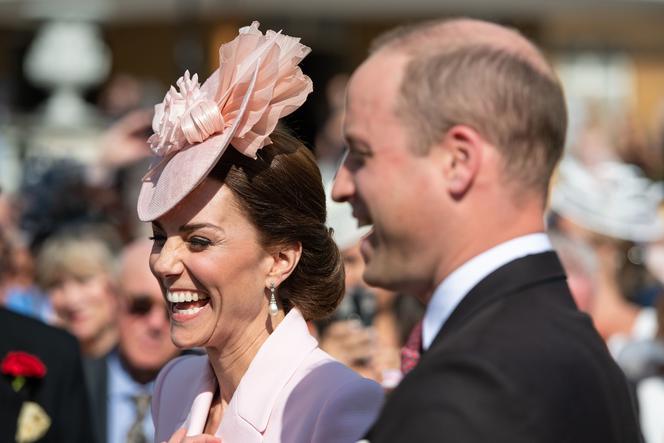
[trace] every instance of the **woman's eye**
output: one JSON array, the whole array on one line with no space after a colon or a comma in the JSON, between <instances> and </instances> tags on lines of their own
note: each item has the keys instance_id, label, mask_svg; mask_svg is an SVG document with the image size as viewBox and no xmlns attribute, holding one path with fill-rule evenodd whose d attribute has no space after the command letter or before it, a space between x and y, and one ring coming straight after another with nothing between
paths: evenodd
<instances>
[{"instance_id":1,"label":"woman's eye","mask_svg":"<svg viewBox=\"0 0 664 443\"><path fill-rule=\"evenodd\" d=\"M197 248L199 249L207 247L211 245L212 243L213 242L208 239L203 237L196 236L189 238L189 240L188 241L192 248Z\"/></svg>"}]
</instances>

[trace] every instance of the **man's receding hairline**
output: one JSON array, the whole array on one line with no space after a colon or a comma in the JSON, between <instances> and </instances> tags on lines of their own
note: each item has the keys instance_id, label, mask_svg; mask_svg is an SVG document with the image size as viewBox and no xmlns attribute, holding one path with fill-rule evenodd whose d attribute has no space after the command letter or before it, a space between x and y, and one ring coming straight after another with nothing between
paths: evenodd
<instances>
[{"instance_id":1,"label":"man's receding hairline","mask_svg":"<svg viewBox=\"0 0 664 443\"><path fill-rule=\"evenodd\" d=\"M396 30L378 38L371 50L372 55L394 51L401 52L412 60L423 56L453 52L469 48L483 47L489 50L500 51L520 59L529 65L538 72L554 81L558 82L555 72L542 53L525 37L518 30L489 22L472 19L463 18L431 21Z\"/></svg>"}]
</instances>

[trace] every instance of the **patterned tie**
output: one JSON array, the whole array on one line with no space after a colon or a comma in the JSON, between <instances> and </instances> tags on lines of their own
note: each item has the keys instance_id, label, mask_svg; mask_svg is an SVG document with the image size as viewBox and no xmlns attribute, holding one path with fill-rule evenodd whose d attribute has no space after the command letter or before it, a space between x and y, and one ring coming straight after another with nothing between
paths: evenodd
<instances>
[{"instance_id":1,"label":"patterned tie","mask_svg":"<svg viewBox=\"0 0 664 443\"><path fill-rule=\"evenodd\" d=\"M132 399L135 403L136 411L135 419L130 428L127 434L126 443L147 443L147 438L143 431L143 421L150 405L151 398L149 394L140 394L132 397Z\"/></svg>"},{"instance_id":2,"label":"patterned tie","mask_svg":"<svg viewBox=\"0 0 664 443\"><path fill-rule=\"evenodd\" d=\"M415 326L411 332L405 345L401 349L401 371L404 376L416 366L420 358L422 343L422 320L415 325Z\"/></svg>"}]
</instances>

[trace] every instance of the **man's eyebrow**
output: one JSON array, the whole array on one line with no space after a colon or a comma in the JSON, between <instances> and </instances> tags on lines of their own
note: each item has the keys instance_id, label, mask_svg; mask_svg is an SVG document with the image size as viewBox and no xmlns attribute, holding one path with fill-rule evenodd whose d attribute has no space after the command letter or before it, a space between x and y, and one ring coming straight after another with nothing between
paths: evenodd
<instances>
[{"instance_id":1,"label":"man's eyebrow","mask_svg":"<svg viewBox=\"0 0 664 443\"><path fill-rule=\"evenodd\" d=\"M345 137L346 145L348 150L356 153L367 154L372 154L373 152L367 143L361 139L354 136L348 133Z\"/></svg>"}]
</instances>

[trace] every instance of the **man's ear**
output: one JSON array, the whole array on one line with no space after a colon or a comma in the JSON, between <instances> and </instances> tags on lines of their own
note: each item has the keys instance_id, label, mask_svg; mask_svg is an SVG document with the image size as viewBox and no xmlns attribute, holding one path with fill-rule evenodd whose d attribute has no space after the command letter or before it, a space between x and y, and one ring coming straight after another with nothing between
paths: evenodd
<instances>
[{"instance_id":1,"label":"man's ear","mask_svg":"<svg viewBox=\"0 0 664 443\"><path fill-rule=\"evenodd\" d=\"M455 125L446 132L438 147L440 150L442 165L442 169L447 185L448 192L455 198L461 198L470 188L479 171L482 160L483 149L485 141L478 132L469 126L461 125Z\"/></svg>"},{"instance_id":2,"label":"man's ear","mask_svg":"<svg viewBox=\"0 0 664 443\"><path fill-rule=\"evenodd\" d=\"M273 263L268 274L268 279L266 282L266 287L269 287L271 283L278 287L294 270L300 259L302 251L302 245L299 241L291 244L281 245L275 248L271 253L273 259Z\"/></svg>"}]
</instances>

